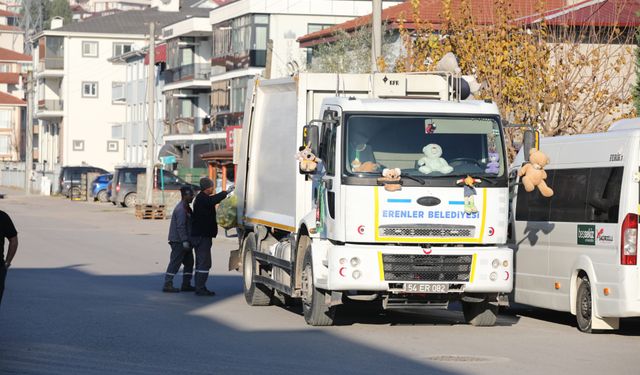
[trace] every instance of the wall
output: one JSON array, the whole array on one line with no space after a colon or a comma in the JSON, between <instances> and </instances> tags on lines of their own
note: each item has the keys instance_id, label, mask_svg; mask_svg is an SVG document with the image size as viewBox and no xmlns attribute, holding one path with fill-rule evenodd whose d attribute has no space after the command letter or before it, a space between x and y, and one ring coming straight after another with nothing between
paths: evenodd
<instances>
[{"instance_id":1,"label":"wall","mask_svg":"<svg viewBox=\"0 0 640 375\"><path fill-rule=\"evenodd\" d=\"M18 32L14 33L15 32L8 32L0 32L0 47L22 53L24 52L24 38L22 34Z\"/></svg>"},{"instance_id":2,"label":"wall","mask_svg":"<svg viewBox=\"0 0 640 375\"><path fill-rule=\"evenodd\" d=\"M126 69L124 65L113 64L106 60L113 56L113 42L136 42L132 39L126 40L118 38L95 38L65 37L65 77L63 85L65 105L64 110L64 125L63 141L64 165L79 165L84 163L109 170L113 170L114 166L124 161L124 143L122 139L112 139L112 125L125 122L126 118L126 105L112 103L112 82L122 82L126 76ZM82 41L97 41L99 46L98 57L82 57ZM82 97L82 82L98 82L98 96L94 98ZM74 150L73 140L84 141L84 151ZM118 146L113 150L107 151L109 141Z\"/></svg>"}]
</instances>

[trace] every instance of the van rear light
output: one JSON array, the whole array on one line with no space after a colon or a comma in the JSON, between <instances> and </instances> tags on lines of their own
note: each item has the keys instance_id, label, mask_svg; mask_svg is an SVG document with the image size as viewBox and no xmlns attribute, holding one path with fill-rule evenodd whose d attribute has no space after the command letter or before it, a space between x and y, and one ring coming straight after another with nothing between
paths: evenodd
<instances>
[{"instance_id":1,"label":"van rear light","mask_svg":"<svg viewBox=\"0 0 640 375\"><path fill-rule=\"evenodd\" d=\"M120 192L120 184L119 182L116 186L116 192Z\"/></svg>"},{"instance_id":2,"label":"van rear light","mask_svg":"<svg viewBox=\"0 0 640 375\"><path fill-rule=\"evenodd\" d=\"M637 250L638 228L638 215L629 213L625 218L622 226L621 245L621 265L637 265Z\"/></svg>"}]
</instances>

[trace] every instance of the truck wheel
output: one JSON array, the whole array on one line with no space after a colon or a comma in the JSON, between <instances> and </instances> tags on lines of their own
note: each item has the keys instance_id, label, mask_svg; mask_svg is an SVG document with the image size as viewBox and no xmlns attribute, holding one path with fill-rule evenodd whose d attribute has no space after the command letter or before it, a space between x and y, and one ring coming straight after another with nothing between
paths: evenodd
<instances>
[{"instance_id":1,"label":"truck wheel","mask_svg":"<svg viewBox=\"0 0 640 375\"><path fill-rule=\"evenodd\" d=\"M255 282L254 277L256 274L257 262L254 257L253 253L255 249L255 238L250 234L245 240L243 263L243 289L246 302L251 306L266 306L270 305L272 298L273 290L262 284Z\"/></svg>"},{"instance_id":2,"label":"truck wheel","mask_svg":"<svg viewBox=\"0 0 640 375\"><path fill-rule=\"evenodd\" d=\"M302 304L305 321L312 326L328 326L332 325L335 317L335 307L331 307L325 303L325 293L315 287L313 279L313 272L311 252L311 246L309 243L304 259L302 275Z\"/></svg>"},{"instance_id":3,"label":"truck wheel","mask_svg":"<svg viewBox=\"0 0 640 375\"><path fill-rule=\"evenodd\" d=\"M129 208L134 207L136 203L137 195L136 193L130 193L126 195L123 204L124 206Z\"/></svg>"},{"instance_id":4,"label":"truck wheel","mask_svg":"<svg viewBox=\"0 0 640 375\"><path fill-rule=\"evenodd\" d=\"M106 190L102 190L98 192L97 196L97 200L102 203L104 203L108 202L108 198Z\"/></svg>"},{"instance_id":5,"label":"truck wheel","mask_svg":"<svg viewBox=\"0 0 640 375\"><path fill-rule=\"evenodd\" d=\"M498 307L497 303L490 303L490 299L488 297L480 302L468 302L462 301L462 308L464 317L466 322L474 326L492 326L496 323L498 312Z\"/></svg>"},{"instance_id":6,"label":"truck wheel","mask_svg":"<svg viewBox=\"0 0 640 375\"><path fill-rule=\"evenodd\" d=\"M586 276L581 279L577 292L576 305L576 317L578 329L583 332L588 333L592 333L592 299L589 279Z\"/></svg>"}]
</instances>

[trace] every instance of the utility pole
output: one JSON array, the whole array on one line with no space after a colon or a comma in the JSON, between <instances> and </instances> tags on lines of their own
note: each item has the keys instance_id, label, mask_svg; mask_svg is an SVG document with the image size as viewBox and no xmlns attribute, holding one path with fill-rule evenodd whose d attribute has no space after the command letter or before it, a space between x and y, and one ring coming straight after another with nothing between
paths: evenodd
<instances>
[{"instance_id":1,"label":"utility pole","mask_svg":"<svg viewBox=\"0 0 640 375\"><path fill-rule=\"evenodd\" d=\"M26 139L25 146L26 146L25 159L25 193L30 196L31 192L31 179L33 163L33 102L34 104L33 95L33 72L32 68L28 68L26 85L27 97L27 110L25 135Z\"/></svg>"},{"instance_id":2,"label":"utility pole","mask_svg":"<svg viewBox=\"0 0 640 375\"><path fill-rule=\"evenodd\" d=\"M147 146L146 188L145 195L147 204L153 204L153 182L155 155L155 69L155 22L150 22L149 27L149 52L147 88L148 92L147 96L148 100L148 123Z\"/></svg>"},{"instance_id":3,"label":"utility pole","mask_svg":"<svg viewBox=\"0 0 640 375\"><path fill-rule=\"evenodd\" d=\"M372 0L372 29L371 68L372 73L378 71L378 61L382 53L382 0Z\"/></svg>"}]
</instances>

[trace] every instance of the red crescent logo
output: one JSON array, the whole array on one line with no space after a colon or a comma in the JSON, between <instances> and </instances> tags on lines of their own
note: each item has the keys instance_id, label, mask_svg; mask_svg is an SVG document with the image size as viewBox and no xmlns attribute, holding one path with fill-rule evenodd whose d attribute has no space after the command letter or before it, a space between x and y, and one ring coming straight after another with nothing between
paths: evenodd
<instances>
[{"instance_id":1,"label":"red crescent logo","mask_svg":"<svg viewBox=\"0 0 640 375\"><path fill-rule=\"evenodd\" d=\"M488 230L488 234L489 236L493 236L495 233L495 229L493 227L489 227Z\"/></svg>"},{"instance_id":2,"label":"red crescent logo","mask_svg":"<svg viewBox=\"0 0 640 375\"><path fill-rule=\"evenodd\" d=\"M346 268L345 267L341 267L339 270L339 272L340 276L345 277L345 276L344 272Z\"/></svg>"},{"instance_id":3,"label":"red crescent logo","mask_svg":"<svg viewBox=\"0 0 640 375\"><path fill-rule=\"evenodd\" d=\"M430 255L432 253L432 249L424 249L422 250L425 255Z\"/></svg>"},{"instance_id":4,"label":"red crescent logo","mask_svg":"<svg viewBox=\"0 0 640 375\"><path fill-rule=\"evenodd\" d=\"M357 229L358 233L361 235L363 235L365 230L364 226L362 225L360 225Z\"/></svg>"},{"instance_id":5,"label":"red crescent logo","mask_svg":"<svg viewBox=\"0 0 640 375\"><path fill-rule=\"evenodd\" d=\"M508 271L505 271L506 276L504 280L509 280L510 274Z\"/></svg>"}]
</instances>

